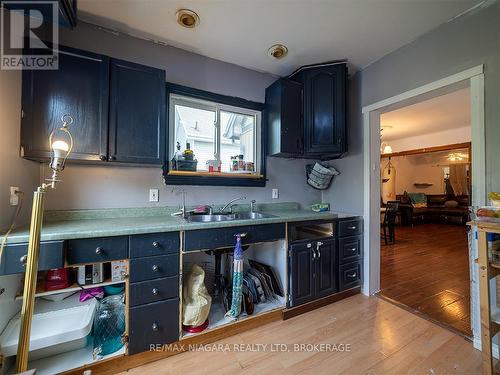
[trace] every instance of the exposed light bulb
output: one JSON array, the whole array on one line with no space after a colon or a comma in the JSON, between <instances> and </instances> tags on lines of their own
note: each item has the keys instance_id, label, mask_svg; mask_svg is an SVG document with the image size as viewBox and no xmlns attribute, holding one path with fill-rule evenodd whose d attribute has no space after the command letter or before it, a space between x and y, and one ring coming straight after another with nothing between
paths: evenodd
<instances>
[{"instance_id":1,"label":"exposed light bulb","mask_svg":"<svg viewBox=\"0 0 500 375\"><path fill-rule=\"evenodd\" d=\"M388 154L392 153L392 147L390 145L386 145L383 150L383 154Z\"/></svg>"},{"instance_id":2,"label":"exposed light bulb","mask_svg":"<svg viewBox=\"0 0 500 375\"><path fill-rule=\"evenodd\" d=\"M52 147L53 151L58 150L67 152L69 150L69 146L66 142L61 140L56 140L58 141L53 142Z\"/></svg>"},{"instance_id":3,"label":"exposed light bulb","mask_svg":"<svg viewBox=\"0 0 500 375\"><path fill-rule=\"evenodd\" d=\"M66 142L61 140L57 140L52 143L53 158L50 164L50 167L54 170L61 171L64 167L64 162L66 157L69 150L69 146Z\"/></svg>"}]
</instances>

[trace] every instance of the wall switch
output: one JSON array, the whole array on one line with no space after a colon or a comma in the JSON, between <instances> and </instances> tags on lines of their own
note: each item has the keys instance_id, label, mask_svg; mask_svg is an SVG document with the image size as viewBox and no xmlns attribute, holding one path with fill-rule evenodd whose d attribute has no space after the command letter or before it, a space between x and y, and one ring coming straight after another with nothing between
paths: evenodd
<instances>
[{"instance_id":1,"label":"wall switch","mask_svg":"<svg viewBox=\"0 0 500 375\"><path fill-rule=\"evenodd\" d=\"M279 197L279 189L275 188L273 189L272 190L272 199L278 199Z\"/></svg>"},{"instance_id":2,"label":"wall switch","mask_svg":"<svg viewBox=\"0 0 500 375\"><path fill-rule=\"evenodd\" d=\"M149 201L152 202L158 202L159 200L159 189L155 188L149 190Z\"/></svg>"},{"instance_id":3,"label":"wall switch","mask_svg":"<svg viewBox=\"0 0 500 375\"><path fill-rule=\"evenodd\" d=\"M19 204L19 196L17 193L18 190L19 192L19 187L15 187L11 186L10 189L10 205L13 206L18 206Z\"/></svg>"}]
</instances>

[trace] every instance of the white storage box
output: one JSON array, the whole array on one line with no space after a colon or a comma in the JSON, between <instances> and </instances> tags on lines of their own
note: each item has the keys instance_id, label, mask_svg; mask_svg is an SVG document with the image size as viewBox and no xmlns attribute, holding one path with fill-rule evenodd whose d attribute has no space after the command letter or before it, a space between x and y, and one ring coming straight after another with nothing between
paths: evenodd
<instances>
[{"instance_id":1,"label":"white storage box","mask_svg":"<svg viewBox=\"0 0 500 375\"><path fill-rule=\"evenodd\" d=\"M97 301L93 298L83 303L79 302L79 292L61 301L56 302L37 299L32 323L29 359L34 360L85 347L88 343L93 323L93 319L96 308ZM0 350L5 357L16 355L20 328L20 315L16 314L10 321L0 337Z\"/></svg>"}]
</instances>

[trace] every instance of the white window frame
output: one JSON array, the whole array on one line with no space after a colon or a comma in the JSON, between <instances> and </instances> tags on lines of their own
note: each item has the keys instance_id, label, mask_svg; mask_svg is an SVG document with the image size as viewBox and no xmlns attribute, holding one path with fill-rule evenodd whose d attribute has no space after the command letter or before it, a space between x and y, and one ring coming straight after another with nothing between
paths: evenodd
<instances>
[{"instance_id":1,"label":"white window frame","mask_svg":"<svg viewBox=\"0 0 500 375\"><path fill-rule=\"evenodd\" d=\"M220 161L221 141L221 131L220 112L225 111L254 117L255 121L253 153L255 154L254 161L255 170L254 174L261 174L262 156L261 111L229 105L213 101L206 100L178 94L170 94L169 101L169 149L168 160L171 160L175 151L176 142L175 125L175 105L187 106L188 107L215 112L215 123L214 125L216 130L215 143L214 158Z\"/></svg>"}]
</instances>

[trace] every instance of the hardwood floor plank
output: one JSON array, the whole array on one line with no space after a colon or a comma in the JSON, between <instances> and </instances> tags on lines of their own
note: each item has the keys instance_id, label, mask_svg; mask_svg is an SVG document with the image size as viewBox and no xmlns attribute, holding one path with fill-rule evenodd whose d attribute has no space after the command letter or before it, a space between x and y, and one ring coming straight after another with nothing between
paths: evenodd
<instances>
[{"instance_id":1,"label":"hardwood floor plank","mask_svg":"<svg viewBox=\"0 0 500 375\"><path fill-rule=\"evenodd\" d=\"M381 288L380 295L396 301L422 313L468 336L472 336L470 321L470 287L469 264L466 229L462 226L439 224L420 224L413 227L396 227L396 243L392 245L381 245Z\"/></svg>"},{"instance_id":2,"label":"hardwood floor plank","mask_svg":"<svg viewBox=\"0 0 500 375\"><path fill-rule=\"evenodd\" d=\"M216 345L230 345L283 344L287 346L287 351L272 351L268 349L257 351L194 352L190 351L129 370L128 374L144 375L195 374L215 373L220 374L315 374L433 374L430 369L437 375L449 373L474 375L481 373L481 354L473 348L471 343L440 327L379 298L358 295L284 321L276 321L218 341ZM294 344L341 344L350 344L350 351L293 351Z\"/></svg>"}]
</instances>

